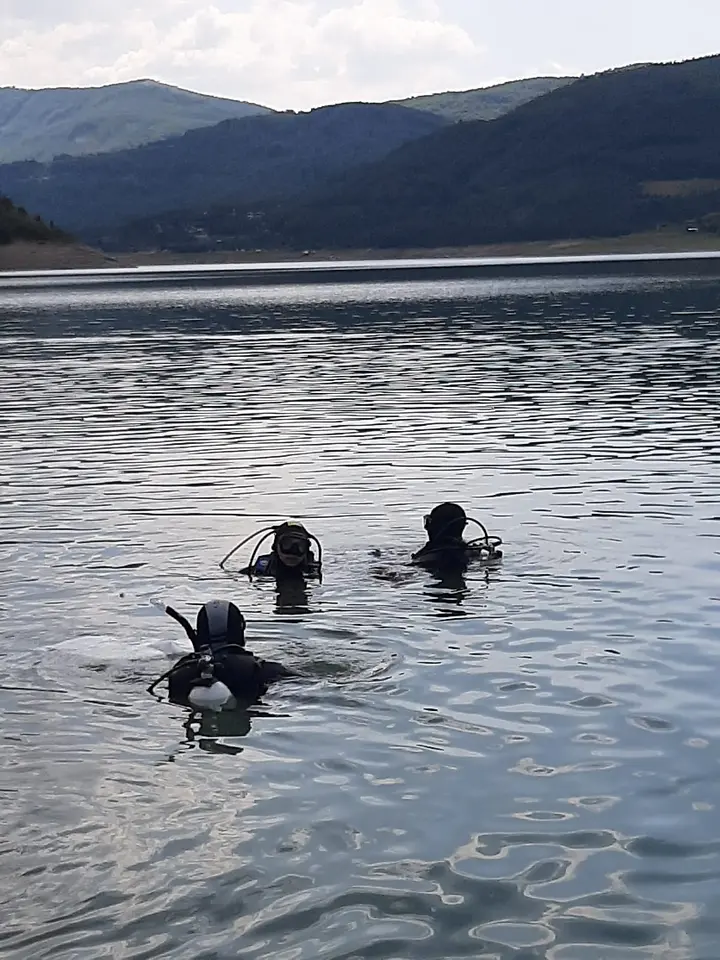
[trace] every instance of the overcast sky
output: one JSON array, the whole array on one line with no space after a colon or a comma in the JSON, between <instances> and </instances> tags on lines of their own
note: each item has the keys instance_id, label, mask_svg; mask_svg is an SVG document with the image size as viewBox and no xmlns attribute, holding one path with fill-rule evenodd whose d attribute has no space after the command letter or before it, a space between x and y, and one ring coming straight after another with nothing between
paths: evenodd
<instances>
[{"instance_id":1,"label":"overcast sky","mask_svg":"<svg viewBox=\"0 0 720 960\"><path fill-rule=\"evenodd\" d=\"M146 77L213 94L259 102L275 108L305 109L324 103L397 98L442 90L471 88L520 77L587 73L632 62L678 60L720 52L720 0L595 0L355 0L0 0L0 84L26 87L94 85Z\"/></svg>"}]
</instances>

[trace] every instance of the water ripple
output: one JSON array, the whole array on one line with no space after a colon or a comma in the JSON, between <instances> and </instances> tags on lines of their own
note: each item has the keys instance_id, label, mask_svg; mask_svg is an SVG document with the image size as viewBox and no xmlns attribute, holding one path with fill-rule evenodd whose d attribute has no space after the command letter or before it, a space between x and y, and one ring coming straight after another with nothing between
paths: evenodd
<instances>
[{"instance_id":1,"label":"water ripple","mask_svg":"<svg viewBox=\"0 0 720 960\"><path fill-rule=\"evenodd\" d=\"M0 899L6 919L0 938L4 958L312 959L489 957L498 960L695 960L717 952L720 852L714 818L720 797L716 687L720 552L720 408L717 383L720 327L716 281L637 276L238 287L233 280L104 285L85 289L17 285L0 291L0 489L4 522L0 543L1 777ZM144 687L188 644L159 609L165 601L187 610L211 595L235 599L247 613L254 647L298 667L304 679L272 691L257 709L188 726L185 711L147 697ZM328 562L325 580L292 597L217 569L218 558L255 527L285 515L302 516L323 541ZM507 543L502 565L440 580L403 564L421 540L423 512L446 497L461 500Z\"/></svg>"}]
</instances>

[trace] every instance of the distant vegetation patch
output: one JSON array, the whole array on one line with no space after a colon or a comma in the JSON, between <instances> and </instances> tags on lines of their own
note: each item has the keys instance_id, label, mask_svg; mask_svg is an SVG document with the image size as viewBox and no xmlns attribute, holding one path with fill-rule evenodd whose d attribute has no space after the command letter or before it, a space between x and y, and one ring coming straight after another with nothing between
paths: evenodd
<instances>
[{"instance_id":1,"label":"distant vegetation patch","mask_svg":"<svg viewBox=\"0 0 720 960\"><path fill-rule=\"evenodd\" d=\"M720 179L695 178L686 180L675 180L647 181L642 184L644 195L658 197L683 197L701 195L714 192L720 190Z\"/></svg>"},{"instance_id":2,"label":"distant vegetation patch","mask_svg":"<svg viewBox=\"0 0 720 960\"><path fill-rule=\"evenodd\" d=\"M506 82L488 87L461 91L455 91L419 96L398 101L401 105L431 112L453 122L464 122L478 120L493 120L536 98L567 85L577 79L573 77L539 77L529 79Z\"/></svg>"},{"instance_id":3,"label":"distant vegetation patch","mask_svg":"<svg viewBox=\"0 0 720 960\"><path fill-rule=\"evenodd\" d=\"M714 212L707 214L698 220L698 225L702 230L713 233L720 233L720 212Z\"/></svg>"}]
</instances>

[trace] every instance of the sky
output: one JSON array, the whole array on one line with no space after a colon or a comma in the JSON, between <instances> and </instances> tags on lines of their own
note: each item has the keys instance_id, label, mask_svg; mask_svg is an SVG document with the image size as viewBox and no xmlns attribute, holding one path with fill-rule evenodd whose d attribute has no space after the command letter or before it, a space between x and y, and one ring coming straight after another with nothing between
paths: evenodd
<instances>
[{"instance_id":1,"label":"sky","mask_svg":"<svg viewBox=\"0 0 720 960\"><path fill-rule=\"evenodd\" d=\"M30 87L99 85L144 77L207 93L265 104L276 109L304 110L322 104L356 100L376 101L454 89L467 89L524 77L581 74L637 62L681 60L720 52L720 0L536 0L176 0L0 0L0 86Z\"/></svg>"}]
</instances>

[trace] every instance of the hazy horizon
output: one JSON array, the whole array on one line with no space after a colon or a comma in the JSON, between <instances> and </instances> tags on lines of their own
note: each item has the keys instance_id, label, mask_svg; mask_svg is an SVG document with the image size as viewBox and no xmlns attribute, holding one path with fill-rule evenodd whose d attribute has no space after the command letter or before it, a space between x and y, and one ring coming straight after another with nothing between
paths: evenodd
<instances>
[{"instance_id":1,"label":"hazy horizon","mask_svg":"<svg viewBox=\"0 0 720 960\"><path fill-rule=\"evenodd\" d=\"M0 85L0 90L13 89L31 92L47 90L95 89L104 89L115 86L129 85L135 83L154 83L182 90L186 92L208 96L233 102L243 98L237 98L167 82L156 77L143 77L140 76L126 80L92 84L61 84L57 86L45 86L41 87L21 86L9 84ZM424 90L416 94L411 94L406 97L396 97L381 101L344 100L326 104L317 104L311 107L285 108L273 108L279 110L293 110L297 112L303 112L324 106L337 105L350 102L387 102L387 100L402 100L417 96L424 96L443 93L460 93L480 89L488 89L519 81L544 78L554 76L560 77L569 75L560 75L544 74L493 81L475 86L442 90ZM258 102L258 106L269 106ZM633 63L621 66L633 66Z\"/></svg>"},{"instance_id":2,"label":"hazy horizon","mask_svg":"<svg viewBox=\"0 0 720 960\"><path fill-rule=\"evenodd\" d=\"M214 96L254 102L280 110L302 110L339 102L395 100L430 93L474 89L537 76L576 76L639 63L686 60L716 54L720 28L720 6L709 0L689 0L680 8L669 0L609 0L600 8L579 9L571 0L548 0L540 6L521 0L507 0L501 7L486 0L145 0L131 0L123 11L111 0L66 0L61 6L53 0L3 0L0 20L0 86L30 89L97 86L148 79Z\"/></svg>"}]
</instances>

